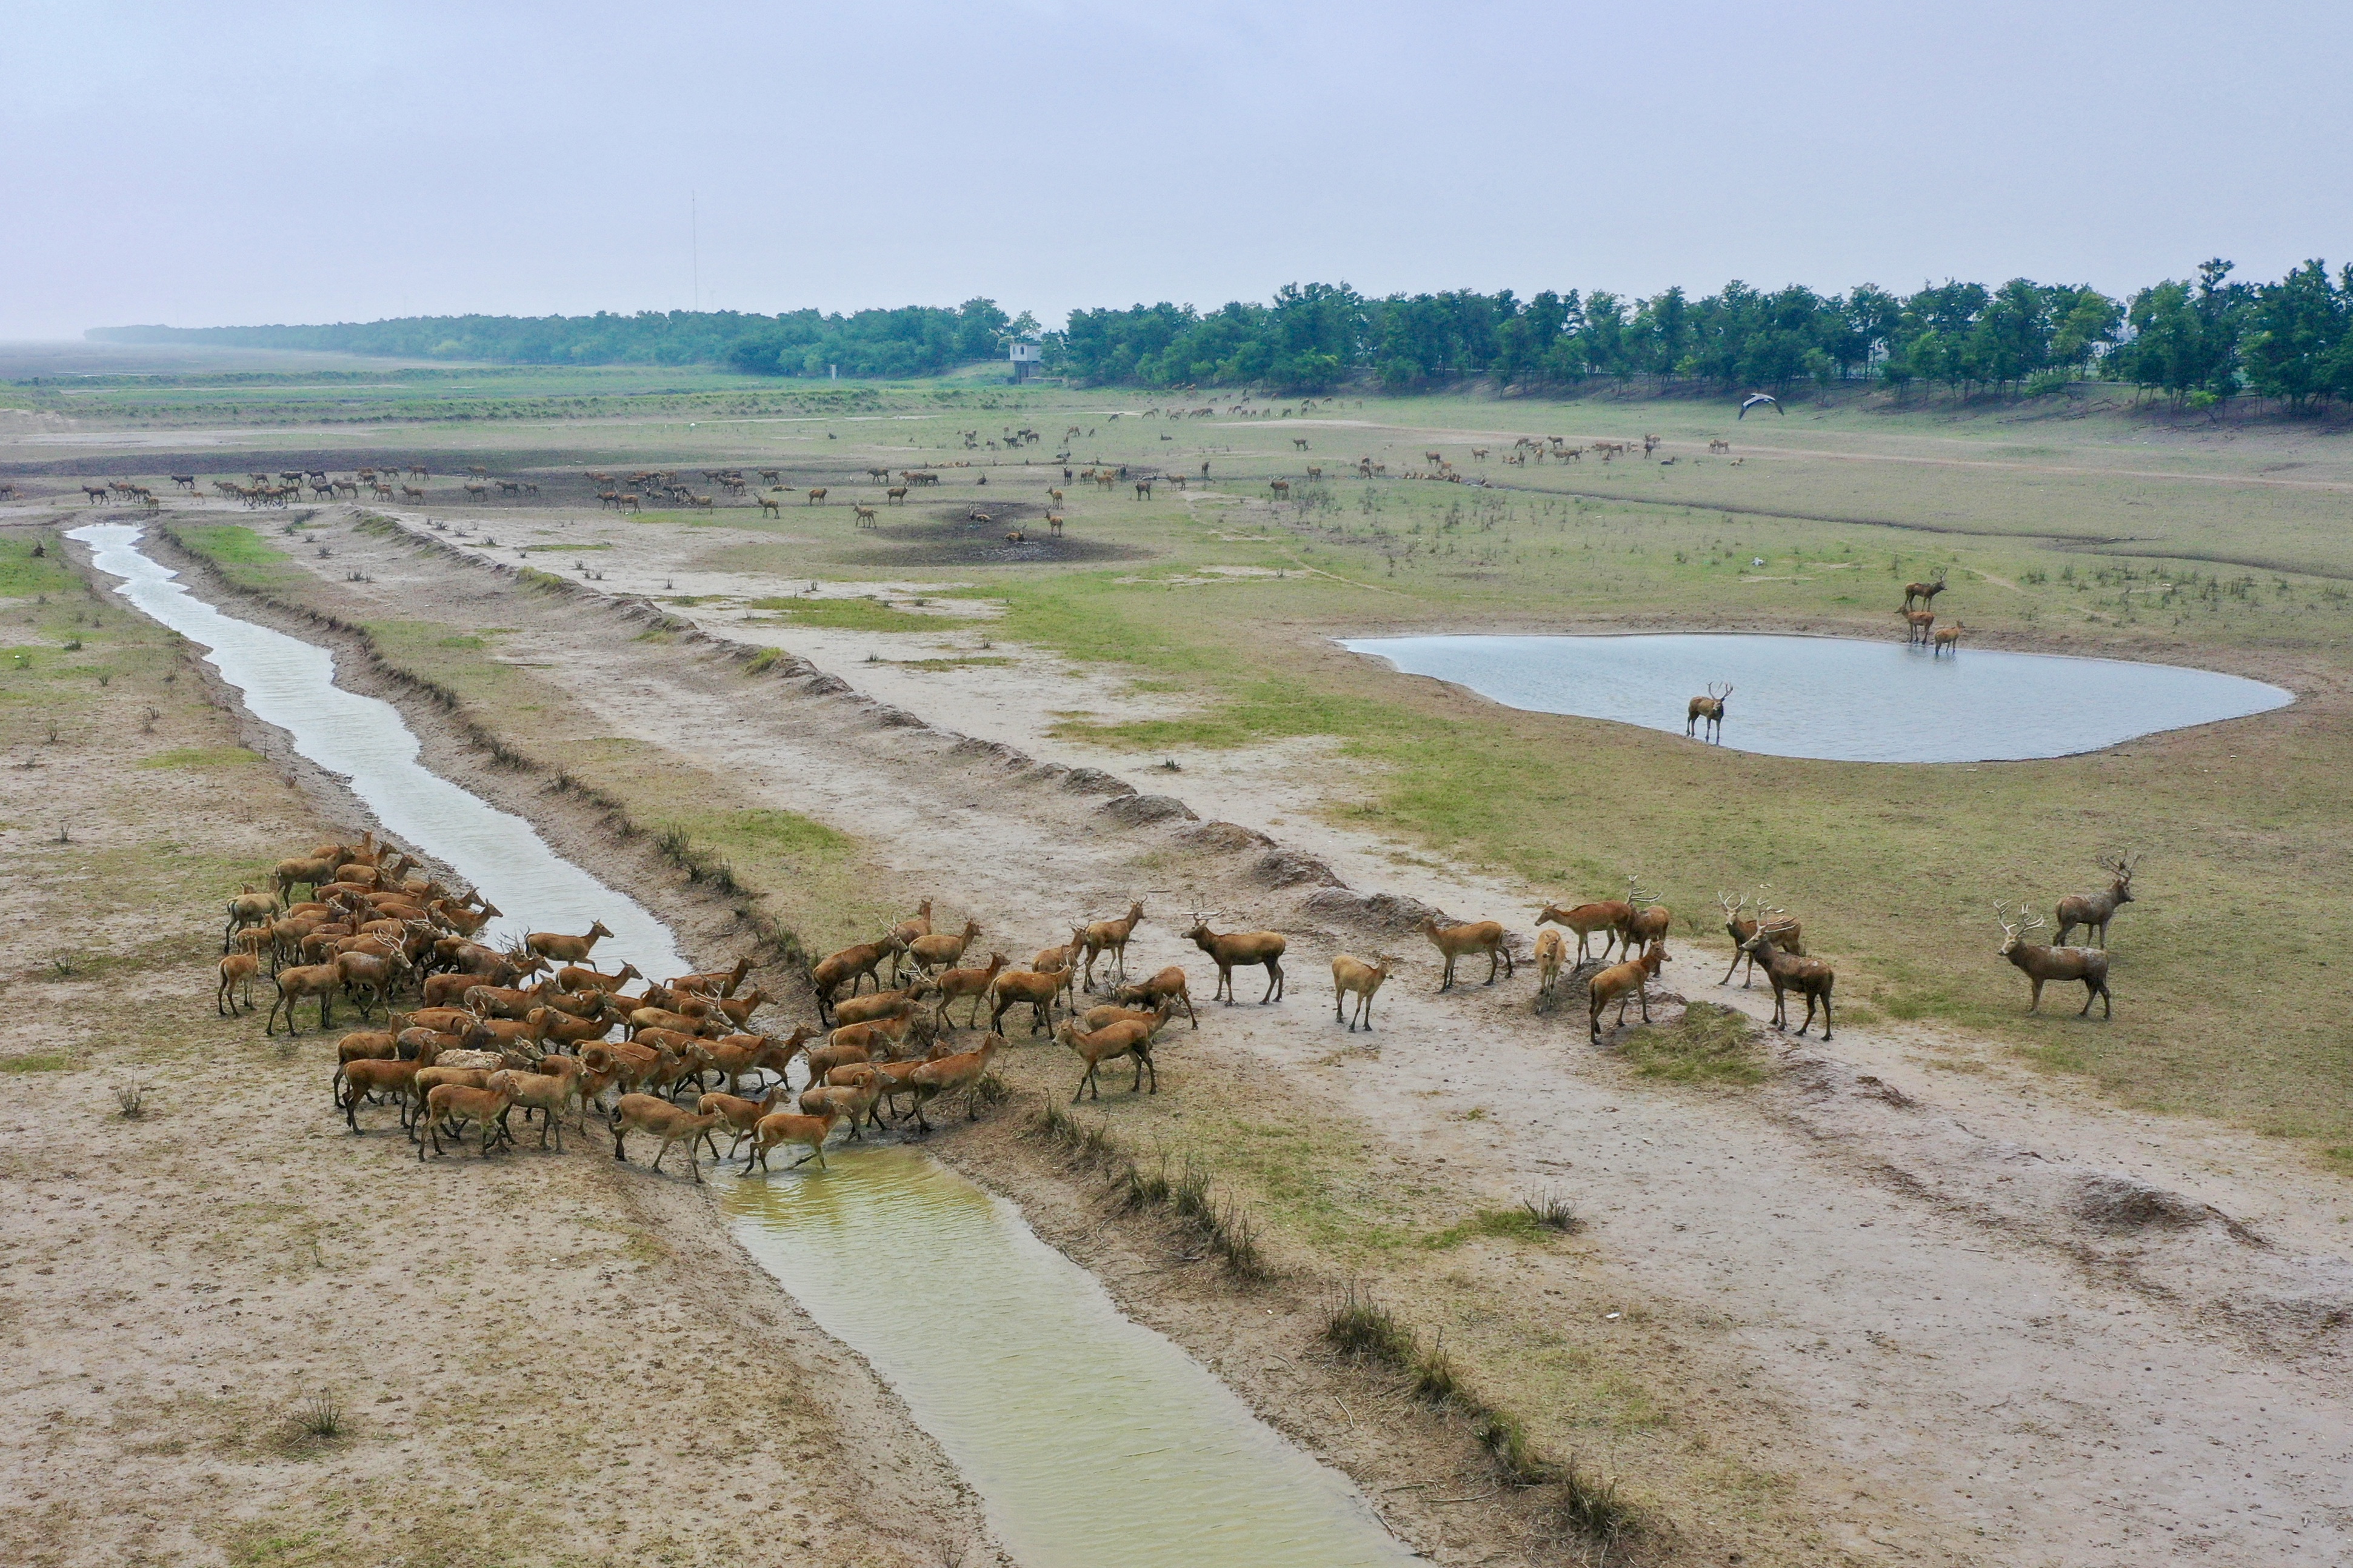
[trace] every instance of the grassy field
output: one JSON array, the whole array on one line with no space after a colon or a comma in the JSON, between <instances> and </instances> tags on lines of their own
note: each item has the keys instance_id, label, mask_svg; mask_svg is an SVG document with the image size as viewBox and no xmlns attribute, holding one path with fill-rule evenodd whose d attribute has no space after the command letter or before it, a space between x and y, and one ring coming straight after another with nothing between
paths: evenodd
<instances>
[{"instance_id":1,"label":"grassy field","mask_svg":"<svg viewBox=\"0 0 2353 1568\"><path fill-rule=\"evenodd\" d=\"M2353 560L2340 523L2353 487L2353 441L2319 424L2210 424L2085 396L1975 404L1852 397L1736 423L1727 402L1340 397L1310 407L1219 399L1211 420L1145 416L1160 398L1047 386L764 386L776 397L839 396L842 417L509 421L494 434L471 422L401 435L431 448L497 447L510 469L576 462L781 465L790 484L858 488L868 463L997 465L987 491L948 486L860 531L841 507L788 506L780 520L723 507L704 565L776 577L928 584L1002 607L991 635L1127 674L1138 690L1189 700L1068 721L1070 734L1152 757L1319 737L1338 753L1324 809L1348 826L1515 876L1546 897L1601 897L1636 871L1689 922L1725 888L1770 883L1839 969L1849 1019L1919 1019L1984 1031L2138 1106L2199 1110L2340 1152L2353 1147L2353 1068L2343 942L2353 876L2342 809ZM1930 766L1830 763L1702 749L1650 731L1501 709L1340 652L1332 637L1407 629L1755 628L1894 636L1902 583L1943 568L1954 584L1937 607L1992 645L2207 664L2280 682L2301 699L2278 713L2048 762ZM2098 852L2142 853L2141 899L2116 921L2114 1023L2024 1016L2024 982L1996 958L1991 901L2089 890ZM980 500L1069 513L1068 554L1005 562L941 537L955 509ZM1504 464L1514 433L1625 439L1656 432L1675 460ZM919 617L862 599L777 602L795 624L855 631L925 630ZM1189 475L1193 489L1096 489L1042 462L1069 426L1071 461ZM499 384L572 397L596 376L566 371ZM1487 487L1409 480L1433 449ZM989 449L1014 425L1045 431L1045 445ZM1297 486L1288 504L1266 503L1272 478ZM1388 478L1358 479L1358 457L1387 464Z\"/></svg>"}]
</instances>

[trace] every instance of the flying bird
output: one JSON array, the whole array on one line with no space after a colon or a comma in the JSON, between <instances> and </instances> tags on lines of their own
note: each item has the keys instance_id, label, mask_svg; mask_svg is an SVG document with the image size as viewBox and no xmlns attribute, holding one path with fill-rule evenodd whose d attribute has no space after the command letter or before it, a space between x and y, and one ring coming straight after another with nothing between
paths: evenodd
<instances>
[{"instance_id":1,"label":"flying bird","mask_svg":"<svg viewBox=\"0 0 2353 1568\"><path fill-rule=\"evenodd\" d=\"M1738 417L1744 419L1749 410L1759 405L1770 405L1774 407L1778 415L1786 415L1775 396L1761 393L1752 393L1743 400L1740 405Z\"/></svg>"}]
</instances>

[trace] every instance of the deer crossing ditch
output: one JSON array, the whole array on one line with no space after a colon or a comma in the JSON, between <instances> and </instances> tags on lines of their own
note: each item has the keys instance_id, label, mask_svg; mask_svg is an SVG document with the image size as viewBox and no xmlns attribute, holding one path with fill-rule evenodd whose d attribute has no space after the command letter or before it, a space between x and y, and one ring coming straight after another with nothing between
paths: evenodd
<instances>
[{"instance_id":1,"label":"deer crossing ditch","mask_svg":"<svg viewBox=\"0 0 2353 1568\"><path fill-rule=\"evenodd\" d=\"M2243 717L2290 704L2295 694L2275 686L2230 674L2164 664L1964 647L1947 658L1899 642L1823 637L1712 634L1420 636L1339 639L1343 647L1386 660L1401 672L1457 683L1505 706L1683 732L1687 700L1731 683L1722 733L1725 746L1768 755L1832 761L1944 763L2048 758L2095 751L2154 732Z\"/></svg>"},{"instance_id":2,"label":"deer crossing ditch","mask_svg":"<svg viewBox=\"0 0 2353 1568\"><path fill-rule=\"evenodd\" d=\"M1246 1563L1264 1568L1345 1568L1413 1562L1345 1478L1291 1444L1174 1342L1125 1317L1094 1278L1037 1237L1014 1209L917 1150L887 1142L827 1152L832 1170L719 1182L719 1199L739 1240L827 1331L865 1355L983 1497L994 1533L1025 1568L1176 1568L1207 1563ZM661 976L687 969L670 930L649 910L554 853L531 826L423 767L418 739L391 704L337 687L329 650L218 611L140 550L138 526L95 523L71 531L133 606L197 644L256 716L287 731L302 757L344 778L392 836L437 858L505 911L503 930L581 929L601 918L615 934L600 952Z\"/></svg>"}]
</instances>

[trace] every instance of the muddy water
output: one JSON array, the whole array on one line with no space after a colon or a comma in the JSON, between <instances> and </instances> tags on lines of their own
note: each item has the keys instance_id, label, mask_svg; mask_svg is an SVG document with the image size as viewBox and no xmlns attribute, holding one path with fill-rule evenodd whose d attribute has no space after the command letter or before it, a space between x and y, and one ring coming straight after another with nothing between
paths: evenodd
<instances>
[{"instance_id":1,"label":"muddy water","mask_svg":"<svg viewBox=\"0 0 2353 1568\"><path fill-rule=\"evenodd\" d=\"M2291 703L2294 693L2262 682L2212 671L2160 664L1968 648L1945 658L1898 641L1721 633L1615 636L1440 636L1344 639L1343 647L1383 658L1403 671L1461 684L1509 707L1624 722L1681 733L1688 699L1724 682L1734 685L1721 737L1725 745L1765 754L1839 761L1939 763L2053 757L2096 750L2149 733L2250 715Z\"/></svg>"},{"instance_id":2,"label":"muddy water","mask_svg":"<svg viewBox=\"0 0 2353 1568\"><path fill-rule=\"evenodd\" d=\"M1039 1240L1008 1205L913 1149L855 1146L828 1152L832 1169L720 1183L736 1236L829 1332L865 1354L983 1496L994 1531L1026 1568L1177 1568L1231 1563L1264 1568L1346 1568L1411 1562L1345 1479L1292 1446L1171 1342L1125 1318L1093 1278ZM555 854L529 826L423 768L417 737L389 703L338 689L326 650L214 609L139 550L137 526L98 523L71 531L135 606L197 644L258 716L289 731L302 756L347 780L392 835L437 858L506 910L510 928L582 930L600 917L615 933L596 953L665 976L686 968L668 929L645 910Z\"/></svg>"},{"instance_id":3,"label":"muddy water","mask_svg":"<svg viewBox=\"0 0 2353 1568\"><path fill-rule=\"evenodd\" d=\"M1092 1277L1039 1239L1008 1205L912 1149L829 1150L830 1172L735 1182L727 1198L742 1242L801 1300L822 1327L867 1355L986 1499L997 1535L1028 1568L1176 1568L1180 1565L1250 1564L1256 1568L1330 1568L1409 1561L1345 1479L1259 1422L1234 1394L1164 1337L1125 1318Z\"/></svg>"}]
</instances>

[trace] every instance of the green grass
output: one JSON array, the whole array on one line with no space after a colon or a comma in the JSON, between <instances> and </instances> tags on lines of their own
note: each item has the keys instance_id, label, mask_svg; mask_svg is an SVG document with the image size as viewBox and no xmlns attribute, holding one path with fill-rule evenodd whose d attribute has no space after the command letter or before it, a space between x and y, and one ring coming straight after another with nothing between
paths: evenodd
<instances>
[{"instance_id":1,"label":"green grass","mask_svg":"<svg viewBox=\"0 0 2353 1568\"><path fill-rule=\"evenodd\" d=\"M763 597L750 600L746 608L777 614L795 625L818 629L871 632L944 632L959 624L941 617L901 610L871 598Z\"/></svg>"},{"instance_id":2,"label":"green grass","mask_svg":"<svg viewBox=\"0 0 2353 1568\"><path fill-rule=\"evenodd\" d=\"M1769 1058L1763 1049L1756 1024L1745 1013L1713 1004L1694 1001L1676 1023L1644 1025L1626 1032L1619 1045L1619 1053L1641 1076L1683 1083L1720 1083L1748 1087L1763 1081L1769 1070Z\"/></svg>"},{"instance_id":3,"label":"green grass","mask_svg":"<svg viewBox=\"0 0 2353 1568\"><path fill-rule=\"evenodd\" d=\"M283 587L299 581L295 569L283 553L251 529L238 524L177 524L172 525L171 534L183 547L207 559L232 581L248 587L265 588Z\"/></svg>"},{"instance_id":4,"label":"green grass","mask_svg":"<svg viewBox=\"0 0 2353 1568\"><path fill-rule=\"evenodd\" d=\"M76 1057L69 1051L48 1051L0 1058L0 1074L23 1074L70 1070L76 1064Z\"/></svg>"},{"instance_id":5,"label":"green grass","mask_svg":"<svg viewBox=\"0 0 2353 1568\"><path fill-rule=\"evenodd\" d=\"M205 747L179 747L142 759L137 765L144 769L214 769L258 764L264 761L259 754L240 746L226 745Z\"/></svg>"},{"instance_id":6,"label":"green grass","mask_svg":"<svg viewBox=\"0 0 2353 1568\"><path fill-rule=\"evenodd\" d=\"M76 578L60 564L58 547L54 540L40 542L44 554L35 557L36 540L12 537L0 542L0 596L19 598L65 593L77 587Z\"/></svg>"},{"instance_id":7,"label":"green grass","mask_svg":"<svg viewBox=\"0 0 2353 1568\"><path fill-rule=\"evenodd\" d=\"M1557 1229L1546 1225L1532 1209L1523 1206L1518 1208L1482 1210L1473 1216L1425 1237L1419 1245L1432 1250L1445 1250L1473 1239L1492 1239L1519 1242L1543 1242L1560 1233Z\"/></svg>"}]
</instances>

